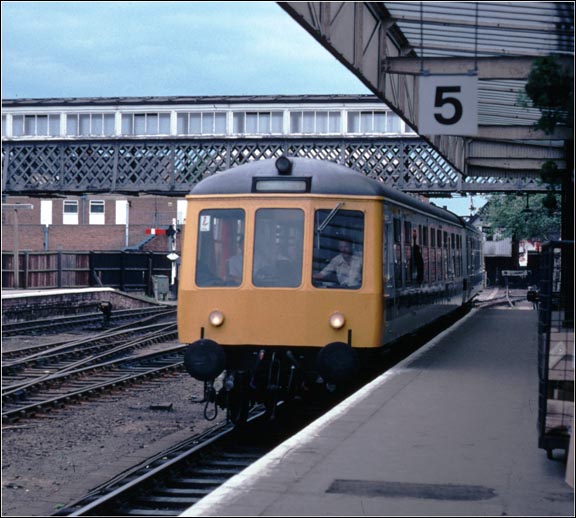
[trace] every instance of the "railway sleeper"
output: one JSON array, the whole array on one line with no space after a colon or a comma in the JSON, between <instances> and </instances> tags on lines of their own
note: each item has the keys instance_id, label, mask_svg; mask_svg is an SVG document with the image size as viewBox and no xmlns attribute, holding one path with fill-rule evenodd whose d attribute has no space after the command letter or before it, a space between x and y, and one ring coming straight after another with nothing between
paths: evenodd
<instances>
[{"instance_id":1,"label":"railway sleeper","mask_svg":"<svg viewBox=\"0 0 576 518\"><path fill-rule=\"evenodd\" d=\"M183 510L180 509L169 510L167 509L154 509L134 508L121 513L124 516L179 516Z\"/></svg>"},{"instance_id":2,"label":"railway sleeper","mask_svg":"<svg viewBox=\"0 0 576 518\"><path fill-rule=\"evenodd\" d=\"M175 480L171 482L171 486L177 487L177 486L181 485L185 487L197 487L198 489L203 488L215 488L222 484L222 479L218 478L207 478L185 477L180 477Z\"/></svg>"},{"instance_id":3,"label":"railway sleeper","mask_svg":"<svg viewBox=\"0 0 576 518\"><path fill-rule=\"evenodd\" d=\"M201 498L213 490L212 489L206 490L187 488L170 487L166 487L161 489L157 489L155 492L156 495L164 497L180 497L180 496Z\"/></svg>"},{"instance_id":4,"label":"railway sleeper","mask_svg":"<svg viewBox=\"0 0 576 518\"><path fill-rule=\"evenodd\" d=\"M202 498L196 497L186 497L180 496L176 497L164 496L149 496L147 497L142 497L138 498L135 502L136 505L156 505L185 506L189 506L194 504Z\"/></svg>"},{"instance_id":5,"label":"railway sleeper","mask_svg":"<svg viewBox=\"0 0 576 518\"><path fill-rule=\"evenodd\" d=\"M237 469L214 468L208 467L198 467L193 469L193 473L204 475L211 475L223 477L229 477L237 474L239 470Z\"/></svg>"},{"instance_id":6,"label":"railway sleeper","mask_svg":"<svg viewBox=\"0 0 576 518\"><path fill-rule=\"evenodd\" d=\"M220 469L218 468L227 469L243 469L248 466L252 463L251 461L245 462L238 462L237 460L229 459L231 460L223 459L221 460L212 460L203 462L198 465L198 467L203 468L209 468Z\"/></svg>"}]
</instances>

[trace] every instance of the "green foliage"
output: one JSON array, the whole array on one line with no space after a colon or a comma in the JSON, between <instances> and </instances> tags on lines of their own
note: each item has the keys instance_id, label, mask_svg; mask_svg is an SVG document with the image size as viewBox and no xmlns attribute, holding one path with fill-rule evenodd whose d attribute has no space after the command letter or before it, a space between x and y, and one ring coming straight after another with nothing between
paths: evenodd
<instances>
[{"instance_id":1,"label":"green foliage","mask_svg":"<svg viewBox=\"0 0 576 518\"><path fill-rule=\"evenodd\" d=\"M494 231L498 230L503 237L513 237L517 239L527 239L545 241L558 238L561 226L560 217L559 204L555 194L550 192L546 194L535 194L529 195L529 211L526 210L526 195L521 196L506 194L492 195L483 210L483 219Z\"/></svg>"},{"instance_id":2,"label":"green foliage","mask_svg":"<svg viewBox=\"0 0 576 518\"><path fill-rule=\"evenodd\" d=\"M547 56L535 60L525 87L525 93L535 107L541 111L542 115L536 126L548 134L552 134L557 124L564 124L572 126L573 100L573 82L570 72L563 69L554 56Z\"/></svg>"},{"instance_id":3,"label":"green foliage","mask_svg":"<svg viewBox=\"0 0 576 518\"><path fill-rule=\"evenodd\" d=\"M548 160L544 162L541 168L540 175L543 182L552 185L556 184L560 184L562 179L561 172L558 168L556 162Z\"/></svg>"}]
</instances>

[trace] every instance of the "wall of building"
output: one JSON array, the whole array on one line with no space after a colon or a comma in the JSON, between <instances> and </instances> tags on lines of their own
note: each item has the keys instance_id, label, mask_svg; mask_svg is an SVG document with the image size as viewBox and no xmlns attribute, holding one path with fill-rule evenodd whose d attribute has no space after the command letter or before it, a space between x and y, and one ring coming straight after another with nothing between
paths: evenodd
<instances>
[{"instance_id":1,"label":"wall of building","mask_svg":"<svg viewBox=\"0 0 576 518\"><path fill-rule=\"evenodd\" d=\"M184 213L184 200L159 196L124 196L103 194L80 197L44 198L35 198L19 196L6 196L3 201L2 222L2 248L4 252L17 250L22 251L56 251L61 250L72 251L119 250L140 245L140 249L148 251L171 251L171 243L166 235L150 235L145 232L153 228L164 230L176 219L179 229L183 229ZM64 213L64 201L77 203L78 213L71 215L78 223L70 223L70 213ZM91 200L104 203L103 213L91 214ZM126 204L116 204L117 201L128 202L128 217L126 222ZM33 205L33 208L15 208L14 205ZM176 239L177 251L179 248L181 232ZM117 208L125 211L121 214L117 214Z\"/></svg>"}]
</instances>

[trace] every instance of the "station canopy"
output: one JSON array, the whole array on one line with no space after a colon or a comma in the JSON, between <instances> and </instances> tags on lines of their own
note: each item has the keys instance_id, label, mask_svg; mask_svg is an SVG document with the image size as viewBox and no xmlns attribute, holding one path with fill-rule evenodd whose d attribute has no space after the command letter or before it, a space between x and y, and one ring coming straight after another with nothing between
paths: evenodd
<instances>
[{"instance_id":1,"label":"station canopy","mask_svg":"<svg viewBox=\"0 0 576 518\"><path fill-rule=\"evenodd\" d=\"M572 2L279 2L280 6L358 77L362 82L424 138L460 173L468 184L468 192L541 191L548 187L541 181L542 167L554 166L563 174L573 175L573 152L567 151L573 147L572 112L550 134L534 127L542 115L526 95L525 86L535 65L542 66L541 58L554 57L555 61L568 77L569 85L573 84L574 35L574 6Z\"/></svg>"}]
</instances>

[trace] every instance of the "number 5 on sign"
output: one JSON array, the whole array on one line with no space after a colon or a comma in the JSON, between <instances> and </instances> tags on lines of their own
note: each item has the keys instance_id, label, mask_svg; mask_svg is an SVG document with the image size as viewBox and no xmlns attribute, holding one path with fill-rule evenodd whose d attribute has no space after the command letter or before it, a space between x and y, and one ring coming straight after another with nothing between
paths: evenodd
<instances>
[{"instance_id":1,"label":"number 5 on sign","mask_svg":"<svg viewBox=\"0 0 576 518\"><path fill-rule=\"evenodd\" d=\"M477 133L478 119L478 109L477 76L462 75L464 76L419 76L419 110L418 129L420 134L429 135L441 134L448 135L473 135Z\"/></svg>"}]
</instances>

